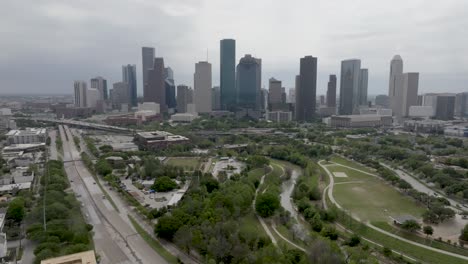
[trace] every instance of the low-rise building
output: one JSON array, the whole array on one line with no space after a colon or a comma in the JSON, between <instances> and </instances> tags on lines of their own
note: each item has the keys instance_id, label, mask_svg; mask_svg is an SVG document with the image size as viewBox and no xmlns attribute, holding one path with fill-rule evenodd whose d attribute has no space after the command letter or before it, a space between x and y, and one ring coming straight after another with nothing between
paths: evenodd
<instances>
[{"instance_id":1,"label":"low-rise building","mask_svg":"<svg viewBox=\"0 0 468 264\"><path fill-rule=\"evenodd\" d=\"M22 144L41 143L45 142L47 137L47 132L45 128L28 128L24 130L11 130L6 134L7 138L7 142L10 144Z\"/></svg>"},{"instance_id":2,"label":"low-rise building","mask_svg":"<svg viewBox=\"0 0 468 264\"><path fill-rule=\"evenodd\" d=\"M387 127L392 126L393 120L392 116L372 114L367 115L347 115L331 116L329 122L330 126L335 127L344 127L348 128L363 127Z\"/></svg>"},{"instance_id":3,"label":"low-rise building","mask_svg":"<svg viewBox=\"0 0 468 264\"><path fill-rule=\"evenodd\" d=\"M171 120L175 123L190 123L197 118L198 118L198 115L190 113L176 113L178 114L174 114L171 116Z\"/></svg>"},{"instance_id":4,"label":"low-rise building","mask_svg":"<svg viewBox=\"0 0 468 264\"><path fill-rule=\"evenodd\" d=\"M444 135L448 136L463 137L468 137L468 126L464 126L461 125L457 126L453 126L445 127L444 130Z\"/></svg>"},{"instance_id":5,"label":"low-rise building","mask_svg":"<svg viewBox=\"0 0 468 264\"><path fill-rule=\"evenodd\" d=\"M409 111L409 115L410 117L414 117L429 118L433 116L434 112L434 110L432 106L410 106Z\"/></svg>"},{"instance_id":6,"label":"low-rise building","mask_svg":"<svg viewBox=\"0 0 468 264\"><path fill-rule=\"evenodd\" d=\"M288 122L292 121L292 112L288 111L274 111L270 112L267 112L267 120L274 122Z\"/></svg>"},{"instance_id":7,"label":"low-rise building","mask_svg":"<svg viewBox=\"0 0 468 264\"><path fill-rule=\"evenodd\" d=\"M183 136L178 135L174 135L171 133L163 131L153 131L149 132L140 132L136 133L134 141L138 145L140 149L148 150L152 149L154 150L166 148L169 146L179 144L184 144L189 143L189 139Z\"/></svg>"},{"instance_id":8,"label":"low-rise building","mask_svg":"<svg viewBox=\"0 0 468 264\"><path fill-rule=\"evenodd\" d=\"M443 133L445 127L449 125L450 123L446 121L436 120L406 120L403 124L403 129L406 131L421 133L434 133L439 134Z\"/></svg>"}]
</instances>

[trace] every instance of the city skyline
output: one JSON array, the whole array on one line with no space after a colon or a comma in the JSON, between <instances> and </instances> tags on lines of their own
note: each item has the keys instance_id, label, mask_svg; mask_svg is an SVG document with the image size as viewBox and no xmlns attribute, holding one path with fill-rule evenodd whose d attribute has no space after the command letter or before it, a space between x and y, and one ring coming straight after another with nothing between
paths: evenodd
<instances>
[{"instance_id":1,"label":"city skyline","mask_svg":"<svg viewBox=\"0 0 468 264\"><path fill-rule=\"evenodd\" d=\"M395 54L399 54L409 62L406 67L409 72L420 71L420 93L443 92L466 92L468 65L463 59L465 51L461 34L454 34L456 30L468 24L466 18L461 18L461 10L466 10L468 4L461 1L420 3L411 3L404 7L394 7L365 1L352 7L358 19L337 30L349 15L337 8L339 4L321 3L316 6L326 14L332 10L337 14L333 16L336 21L329 25L336 29L323 33L320 25L327 25L332 21L324 15L313 18L297 15L303 20L293 17L283 27L269 18L252 29L243 23L236 28L228 19L221 19L219 24L212 26L201 17L206 13L213 17L234 16L225 12L217 14L210 11L224 8L225 3L208 3L199 7L196 1L154 5L147 3L133 3L134 8L124 20L115 20L109 14L123 12L127 2L117 0L115 6L100 16L85 3L56 3L47 1L38 8L27 8L25 16L31 19L27 21L5 13L0 20L2 25L9 29L4 33L5 37L0 46L5 52L0 59L0 93L68 93L71 80L87 80L92 76L104 76L111 84L120 80L119 66L127 64L141 65L141 46L156 47L157 57L164 57L167 64L174 67L176 84L192 84L194 62L206 59L208 49L208 61L213 64L213 73L219 72L219 39L232 38L237 42L236 61L246 53L263 59L262 83L267 84L269 78L274 77L281 80L286 88L294 87L294 78L299 69L296 60L306 54L315 54L319 59L317 82L317 94L325 94L329 74L338 74L340 61L347 58L360 58L371 71L369 78L369 94L386 94L388 85L388 60ZM35 36L27 23L32 20L47 24L54 23L54 28L42 28L40 42L46 41L47 45L24 39L26 35ZM138 94L142 94L143 86L141 69L137 66ZM288 39L288 49L283 49L280 41L272 41L272 36L283 35L282 39ZM4 10L22 9L22 3L7 2ZM23 72L27 62L35 72L28 71L28 78L18 78ZM167 23L174 27L169 33L152 25L163 25ZM321 38L304 36L303 33L310 30L316 32ZM264 3L260 1L251 7L253 11L262 9ZM404 28L417 23L419 27L417 33ZM299 28L299 21L314 26L308 29ZM218 73L213 75L213 85L220 85ZM231 6L235 10L247 6L246 2L240 1L239 6ZM269 7L279 13L282 5L276 4ZM129 35L125 38L120 37L122 27ZM387 13L385 21L377 18L383 12ZM293 7L293 11L302 14L301 8ZM278 31L268 37L271 27ZM185 47L182 43L191 43L190 48ZM55 78L44 78L48 73ZM458 39L450 41L445 36ZM272 23L270 27L265 27L267 22ZM90 30L90 23L96 26ZM260 34L262 38L253 37ZM38 67L45 64L49 67Z\"/></svg>"}]
</instances>

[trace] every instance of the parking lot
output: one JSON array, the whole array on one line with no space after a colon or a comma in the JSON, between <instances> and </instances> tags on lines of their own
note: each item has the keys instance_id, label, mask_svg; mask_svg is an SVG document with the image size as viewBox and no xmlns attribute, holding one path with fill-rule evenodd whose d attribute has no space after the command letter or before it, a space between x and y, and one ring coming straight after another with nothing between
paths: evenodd
<instances>
[{"instance_id":1,"label":"parking lot","mask_svg":"<svg viewBox=\"0 0 468 264\"><path fill-rule=\"evenodd\" d=\"M239 173L245 168L245 164L244 163L231 158L232 159L225 159L214 162L214 165L212 173L216 178L221 171L226 171L227 176L229 177L233 175L234 174ZM227 169L230 167L232 169Z\"/></svg>"}]
</instances>

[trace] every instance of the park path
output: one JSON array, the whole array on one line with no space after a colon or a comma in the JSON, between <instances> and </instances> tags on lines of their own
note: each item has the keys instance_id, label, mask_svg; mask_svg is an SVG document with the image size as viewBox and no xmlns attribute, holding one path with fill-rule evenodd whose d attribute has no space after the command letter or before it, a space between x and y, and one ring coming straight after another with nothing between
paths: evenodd
<instances>
[{"instance_id":1,"label":"park path","mask_svg":"<svg viewBox=\"0 0 468 264\"><path fill-rule=\"evenodd\" d=\"M369 223L363 223L367 226L379 232L407 243L427 249L436 252L454 257L460 258L468 261L468 257L454 253L445 251L415 242L401 237L386 231L374 226ZM334 178L332 174L328 169L327 166L322 164L323 160L317 162L326 172L330 180L330 184L326 187L324 191L323 198L325 198L325 193L328 189L328 196L331 202L339 208L342 209L342 208L336 201L333 196L333 192ZM378 177L376 174L369 173L352 167L336 163L329 164L331 165L337 165L341 166L357 171L370 175ZM324 204L326 209L327 208L325 199L323 199ZM360 221L357 219L351 214L354 219Z\"/></svg>"},{"instance_id":2,"label":"park path","mask_svg":"<svg viewBox=\"0 0 468 264\"><path fill-rule=\"evenodd\" d=\"M264 230L270 238L275 246L277 246L277 242L275 237L273 235L264 221L263 218L258 215L256 211L255 206L257 195L261 185L263 184L265 176L273 172L273 168L270 164L269 166L271 170L271 171L265 174L261 177L260 183L255 192L255 194L252 205L253 210L257 218L262 226Z\"/></svg>"}]
</instances>

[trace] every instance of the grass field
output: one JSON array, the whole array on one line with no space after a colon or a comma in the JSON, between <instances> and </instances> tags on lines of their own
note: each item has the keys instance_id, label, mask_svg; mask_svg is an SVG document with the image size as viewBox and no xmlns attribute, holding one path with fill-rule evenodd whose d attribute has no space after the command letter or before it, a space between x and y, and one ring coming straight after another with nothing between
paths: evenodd
<instances>
[{"instance_id":1,"label":"grass field","mask_svg":"<svg viewBox=\"0 0 468 264\"><path fill-rule=\"evenodd\" d=\"M166 162L167 165L182 167L186 170L194 170L199 169L201 162L199 158L197 157L169 157Z\"/></svg>"},{"instance_id":2,"label":"grass field","mask_svg":"<svg viewBox=\"0 0 468 264\"><path fill-rule=\"evenodd\" d=\"M388 221L390 216L411 215L418 218L423 214L424 208L420 206L412 199L403 195L380 179L372 176L339 166L326 166L332 172L342 172L346 173L348 177L344 178L335 178L335 183L333 195L338 203L344 208L363 221Z\"/></svg>"},{"instance_id":3,"label":"grass field","mask_svg":"<svg viewBox=\"0 0 468 264\"><path fill-rule=\"evenodd\" d=\"M331 162L333 162L341 164L358 169L364 171L371 173L375 173L375 171L374 171L369 168L354 162L336 155L330 159Z\"/></svg>"}]
</instances>

